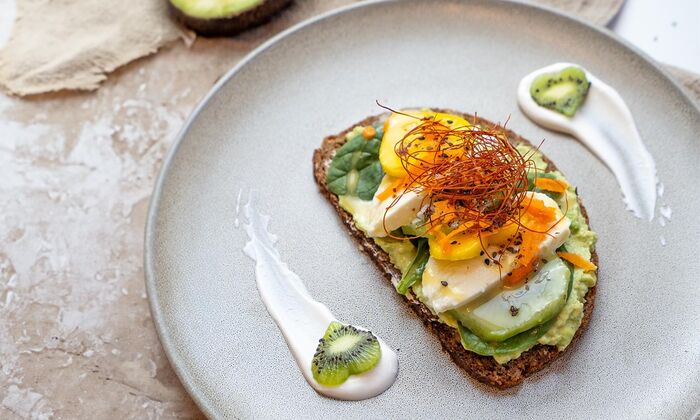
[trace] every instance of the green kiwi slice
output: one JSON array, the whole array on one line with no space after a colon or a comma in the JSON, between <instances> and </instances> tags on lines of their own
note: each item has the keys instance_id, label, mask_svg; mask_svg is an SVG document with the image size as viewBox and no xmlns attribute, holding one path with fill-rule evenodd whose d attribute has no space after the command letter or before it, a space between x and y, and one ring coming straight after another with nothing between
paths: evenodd
<instances>
[{"instance_id":1,"label":"green kiwi slice","mask_svg":"<svg viewBox=\"0 0 700 420\"><path fill-rule=\"evenodd\" d=\"M313 358L311 368L314 379L320 384L326 386L337 386L345 382L350 375L363 373L370 370L376 366L381 356L381 350L379 341L371 332L358 329L350 325L345 325L333 320L331 322L319 344Z\"/></svg>"},{"instance_id":2,"label":"green kiwi slice","mask_svg":"<svg viewBox=\"0 0 700 420\"><path fill-rule=\"evenodd\" d=\"M530 88L530 93L535 102L542 106L556 111L570 117L574 115L578 109L583 103L590 87L590 83L587 78L584 70L578 67L571 66L565 68L559 72L547 73L537 76L533 81Z\"/></svg>"}]
</instances>

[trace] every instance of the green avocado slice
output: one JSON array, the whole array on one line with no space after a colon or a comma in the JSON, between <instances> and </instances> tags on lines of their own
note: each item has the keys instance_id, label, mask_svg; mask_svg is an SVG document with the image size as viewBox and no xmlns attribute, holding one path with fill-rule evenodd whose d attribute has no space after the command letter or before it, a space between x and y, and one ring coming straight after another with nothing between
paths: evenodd
<instances>
[{"instance_id":1,"label":"green avocado slice","mask_svg":"<svg viewBox=\"0 0 700 420\"><path fill-rule=\"evenodd\" d=\"M237 15L261 5L266 0L170 0L172 4L184 13L192 17L207 19L216 18L225 18Z\"/></svg>"},{"instance_id":2,"label":"green avocado slice","mask_svg":"<svg viewBox=\"0 0 700 420\"><path fill-rule=\"evenodd\" d=\"M491 342L501 342L548 321L557 315L565 305L572 272L560 258L555 258L548 262L523 285L517 288L503 291L475 307L470 305L453 310L451 314L463 325L483 340Z\"/></svg>"},{"instance_id":3,"label":"green avocado slice","mask_svg":"<svg viewBox=\"0 0 700 420\"><path fill-rule=\"evenodd\" d=\"M233 35L253 26L260 24L289 4L293 0L168 0L169 7L175 18L184 25L202 35L209 36L222 36Z\"/></svg>"}]
</instances>

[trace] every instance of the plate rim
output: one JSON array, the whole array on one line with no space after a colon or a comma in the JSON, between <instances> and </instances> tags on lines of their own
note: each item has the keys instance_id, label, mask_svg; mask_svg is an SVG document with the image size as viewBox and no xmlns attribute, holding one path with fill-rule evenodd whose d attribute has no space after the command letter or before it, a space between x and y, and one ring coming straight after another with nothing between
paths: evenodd
<instances>
[{"instance_id":1,"label":"plate rim","mask_svg":"<svg viewBox=\"0 0 700 420\"><path fill-rule=\"evenodd\" d=\"M259 55L287 37L327 19L345 14L358 9L375 7L381 4L406 3L406 0L368 0L332 9L302 21L278 33L251 51L223 75L219 79L193 109L174 138L169 150L163 160L150 197L144 232L144 250L143 254L144 278L151 316L161 345L173 370L190 397L208 418L219 418L222 414L213 407L211 402L194 385L194 381L185 367L185 363L176 352L168 332L157 293L155 265L156 243L154 242L159 205L162 198L162 189L179 149L194 122L216 94L238 73ZM598 26L583 19L544 5L530 3L523 0L500 0L508 5L527 8L552 15L558 19L563 19L575 24L579 24L604 36L608 39L638 56L672 84L676 90L691 109L700 115L700 105L694 102L685 88L658 62L645 52L619 36L606 27ZM436 0L409 0L414 3ZM444 3L455 2L456 0L438 0ZM457 0L462 3L468 3L475 0Z\"/></svg>"}]
</instances>

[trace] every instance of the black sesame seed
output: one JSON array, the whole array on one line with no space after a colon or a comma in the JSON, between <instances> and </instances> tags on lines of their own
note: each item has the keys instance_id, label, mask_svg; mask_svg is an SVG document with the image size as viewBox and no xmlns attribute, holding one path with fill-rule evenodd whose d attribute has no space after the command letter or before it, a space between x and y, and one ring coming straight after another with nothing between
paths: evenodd
<instances>
[{"instance_id":1,"label":"black sesame seed","mask_svg":"<svg viewBox=\"0 0 700 420\"><path fill-rule=\"evenodd\" d=\"M448 282L443 280L444 281L441 281L442 286L446 287L448 286Z\"/></svg>"}]
</instances>

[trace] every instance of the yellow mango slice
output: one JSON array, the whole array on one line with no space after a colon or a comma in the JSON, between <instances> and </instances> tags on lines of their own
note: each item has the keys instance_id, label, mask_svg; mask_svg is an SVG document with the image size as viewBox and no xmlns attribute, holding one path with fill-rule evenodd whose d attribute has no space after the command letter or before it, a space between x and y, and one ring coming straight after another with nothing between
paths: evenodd
<instances>
[{"instance_id":1,"label":"yellow mango slice","mask_svg":"<svg viewBox=\"0 0 700 420\"><path fill-rule=\"evenodd\" d=\"M442 239L439 234L433 238L429 238L429 245L430 255L435 259L452 261L465 260L479 256L482 249L481 243L476 235L469 233L459 233L446 241ZM485 247L489 244L484 243Z\"/></svg>"},{"instance_id":2,"label":"yellow mango slice","mask_svg":"<svg viewBox=\"0 0 700 420\"><path fill-rule=\"evenodd\" d=\"M499 229L493 232L483 235L489 245L503 245L508 243L517 233L519 227L517 223L508 223L503 226Z\"/></svg>"},{"instance_id":3,"label":"yellow mango slice","mask_svg":"<svg viewBox=\"0 0 700 420\"><path fill-rule=\"evenodd\" d=\"M468 122L459 116L443 113L438 113L430 111L414 111L410 110L404 112L409 115L394 113L385 121L384 132L379 152L379 160L386 174L396 177L404 177L408 174L404 168L400 159L395 150L397 144L413 129L424 122L424 118L432 117L446 127L445 130L471 126ZM417 158L429 160L435 152L436 139L426 138L421 141L414 143L411 152L419 152ZM406 138L407 143L418 138L421 134L415 134Z\"/></svg>"}]
</instances>

